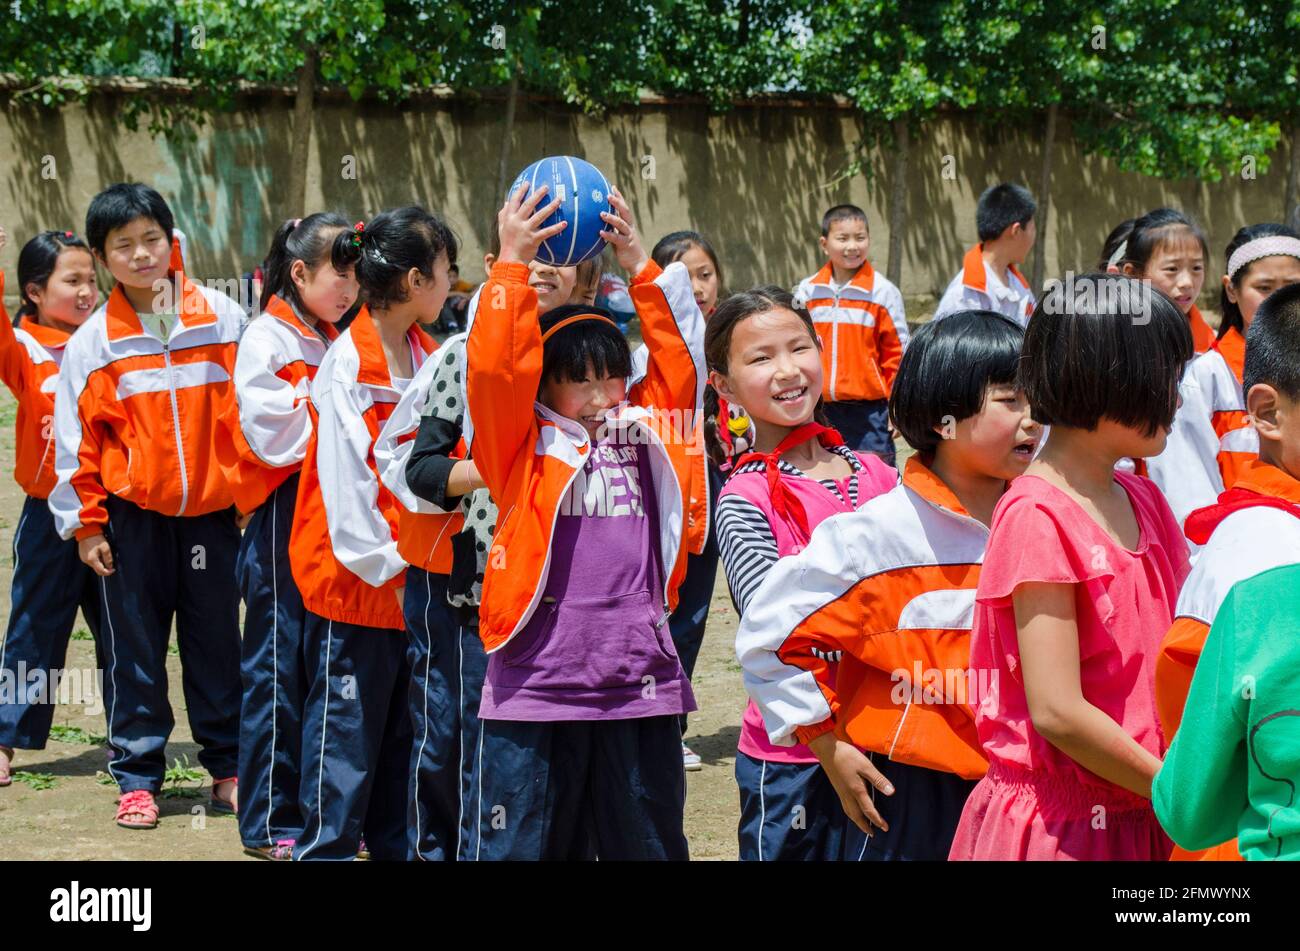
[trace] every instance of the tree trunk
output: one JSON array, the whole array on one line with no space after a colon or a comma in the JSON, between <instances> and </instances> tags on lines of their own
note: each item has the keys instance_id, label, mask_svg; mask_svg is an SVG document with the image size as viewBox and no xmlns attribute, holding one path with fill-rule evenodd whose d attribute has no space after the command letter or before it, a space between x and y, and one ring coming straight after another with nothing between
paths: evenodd
<instances>
[{"instance_id":1,"label":"tree trunk","mask_svg":"<svg viewBox=\"0 0 1300 951\"><path fill-rule=\"evenodd\" d=\"M1300 176L1300 119L1292 124L1287 178L1285 186L1283 215L1282 220L1294 230L1300 225Z\"/></svg>"},{"instance_id":2,"label":"tree trunk","mask_svg":"<svg viewBox=\"0 0 1300 951\"><path fill-rule=\"evenodd\" d=\"M315 46L310 46L306 49L304 62L299 72L295 98L290 159L290 172L288 192L285 199L285 217L300 217L305 213L307 177L318 55Z\"/></svg>"},{"instance_id":3,"label":"tree trunk","mask_svg":"<svg viewBox=\"0 0 1300 951\"><path fill-rule=\"evenodd\" d=\"M1032 271L1032 288L1035 295L1039 296L1044 285L1050 203L1050 187L1055 133L1058 110L1058 104L1054 102L1049 105L1047 113L1043 147L1041 176L1039 181L1036 249Z\"/></svg>"},{"instance_id":4,"label":"tree trunk","mask_svg":"<svg viewBox=\"0 0 1300 951\"><path fill-rule=\"evenodd\" d=\"M889 220L889 245L886 277L897 286L901 286L901 273L903 253L903 242L906 219L906 173L910 139L910 132L906 118L897 118L892 123L894 138L894 160L891 172L887 212Z\"/></svg>"},{"instance_id":5,"label":"tree trunk","mask_svg":"<svg viewBox=\"0 0 1300 951\"><path fill-rule=\"evenodd\" d=\"M496 201L503 202L510 182L510 159L519 83L518 76L520 67L515 63L508 90L499 157L497 194Z\"/></svg>"}]
</instances>

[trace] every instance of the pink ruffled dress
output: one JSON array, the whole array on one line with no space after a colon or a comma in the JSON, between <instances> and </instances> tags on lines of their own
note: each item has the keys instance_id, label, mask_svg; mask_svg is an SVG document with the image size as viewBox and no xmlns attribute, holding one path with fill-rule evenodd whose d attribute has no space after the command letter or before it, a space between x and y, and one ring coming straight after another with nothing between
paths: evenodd
<instances>
[{"instance_id":1,"label":"pink ruffled dress","mask_svg":"<svg viewBox=\"0 0 1300 951\"><path fill-rule=\"evenodd\" d=\"M1179 589L1188 572L1188 547L1169 507L1154 482L1118 471L1115 477L1128 493L1141 531L1136 552L1121 547L1069 496L1043 479L1028 475L1016 479L997 507L978 588L971 646L971 668L991 670L991 689L976 712L977 732L991 767L965 804L949 858L955 860L1166 860L1172 846L1157 823L1150 801L1091 773L1041 737L1031 723L1023 684L1012 594L1023 582L1075 584L1083 697L1112 718L1151 754L1162 758L1167 747L1156 713L1154 675L1159 645L1172 620Z\"/></svg>"}]
</instances>

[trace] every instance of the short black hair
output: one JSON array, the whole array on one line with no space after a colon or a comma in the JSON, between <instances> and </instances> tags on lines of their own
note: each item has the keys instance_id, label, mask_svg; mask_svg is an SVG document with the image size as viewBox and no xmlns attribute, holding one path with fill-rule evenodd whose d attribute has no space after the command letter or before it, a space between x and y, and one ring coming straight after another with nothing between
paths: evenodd
<instances>
[{"instance_id":1,"label":"short black hair","mask_svg":"<svg viewBox=\"0 0 1300 951\"><path fill-rule=\"evenodd\" d=\"M1154 209L1136 219L1125 243L1125 251L1120 264L1130 264L1139 275L1144 274L1151 259L1157 251L1179 232L1187 232L1199 242L1204 259L1208 262L1209 250L1205 235L1196 223L1184 213L1175 209L1165 207Z\"/></svg>"},{"instance_id":2,"label":"short black hair","mask_svg":"<svg viewBox=\"0 0 1300 951\"><path fill-rule=\"evenodd\" d=\"M1253 385L1264 383L1271 386L1292 400L1300 400L1300 284L1290 284L1277 289L1261 303L1246 334L1246 349L1243 376L1243 392L1248 394Z\"/></svg>"},{"instance_id":3,"label":"short black hair","mask_svg":"<svg viewBox=\"0 0 1300 951\"><path fill-rule=\"evenodd\" d=\"M828 237L832 225L841 221L862 220L865 226L869 227L867 216L864 210L854 204L840 204L832 207L823 214L821 225L821 237Z\"/></svg>"},{"instance_id":4,"label":"short black hair","mask_svg":"<svg viewBox=\"0 0 1300 951\"><path fill-rule=\"evenodd\" d=\"M452 231L442 218L417 205L383 211L357 232L361 243L355 273L369 308L383 310L409 299L404 284L407 275L412 268L429 278L440 254L446 253L449 264L457 262L458 244Z\"/></svg>"},{"instance_id":5,"label":"short black hair","mask_svg":"<svg viewBox=\"0 0 1300 951\"><path fill-rule=\"evenodd\" d=\"M545 341L543 347L543 381L578 382L587 379L589 372L594 372L598 378L629 377L632 371L630 346L622 331L618 329L611 314L602 307L566 304L553 309L542 316L539 321L543 334L567 318L584 314L601 316L607 319L578 321L563 328Z\"/></svg>"},{"instance_id":6,"label":"short black hair","mask_svg":"<svg viewBox=\"0 0 1300 951\"><path fill-rule=\"evenodd\" d=\"M143 183L117 183L107 187L93 198L87 210L85 229L86 238L92 250L103 255L109 233L141 218L149 218L157 223L171 241L174 225L174 217L168 205L159 192Z\"/></svg>"},{"instance_id":7,"label":"short black hair","mask_svg":"<svg viewBox=\"0 0 1300 951\"><path fill-rule=\"evenodd\" d=\"M1120 275L1095 273L1052 285L1037 306L1026 329L1019 378L1031 406L1035 422L1094 430L1103 418L1143 431L1148 437L1172 425L1178 403L1178 386L1184 367L1194 354L1188 320L1171 300L1148 283Z\"/></svg>"},{"instance_id":8,"label":"short black hair","mask_svg":"<svg viewBox=\"0 0 1300 951\"><path fill-rule=\"evenodd\" d=\"M933 454L942 440L936 429L950 417L957 422L981 412L989 385L1015 384L1024 333L1018 324L997 313L983 310L964 310L926 324L917 330L902 357L890 396L889 413L894 426L918 453Z\"/></svg>"},{"instance_id":9,"label":"short black hair","mask_svg":"<svg viewBox=\"0 0 1300 951\"><path fill-rule=\"evenodd\" d=\"M1002 183L987 188L978 199L976 214L977 231L980 242L996 240L1013 223L1026 227L1036 214L1037 205L1031 193L1025 187L1011 183Z\"/></svg>"}]
</instances>

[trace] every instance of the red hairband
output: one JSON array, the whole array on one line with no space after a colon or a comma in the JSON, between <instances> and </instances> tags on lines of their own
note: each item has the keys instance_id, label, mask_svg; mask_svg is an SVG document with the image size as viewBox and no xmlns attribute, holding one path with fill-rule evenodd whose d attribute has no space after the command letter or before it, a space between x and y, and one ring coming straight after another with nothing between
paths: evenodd
<instances>
[{"instance_id":1,"label":"red hairband","mask_svg":"<svg viewBox=\"0 0 1300 951\"><path fill-rule=\"evenodd\" d=\"M557 332L567 326L580 321L595 320L604 322L618 330L617 323L602 315L589 313L572 315L560 321L543 333L542 338L543 344Z\"/></svg>"}]
</instances>

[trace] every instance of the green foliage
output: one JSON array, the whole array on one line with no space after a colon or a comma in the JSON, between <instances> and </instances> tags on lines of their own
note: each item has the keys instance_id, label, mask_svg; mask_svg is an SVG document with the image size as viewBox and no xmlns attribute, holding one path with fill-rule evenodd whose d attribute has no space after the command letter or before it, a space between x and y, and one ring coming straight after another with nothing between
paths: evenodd
<instances>
[{"instance_id":1,"label":"green foliage","mask_svg":"<svg viewBox=\"0 0 1300 951\"><path fill-rule=\"evenodd\" d=\"M60 742L97 746L104 745L107 741L107 736L91 733L82 728L74 726L61 724L56 724L50 727L50 738Z\"/></svg>"},{"instance_id":2,"label":"green foliage","mask_svg":"<svg viewBox=\"0 0 1300 951\"><path fill-rule=\"evenodd\" d=\"M22 783L37 791L45 791L57 787L58 781L53 774L45 773L37 773L23 770L13 771L12 777L13 781Z\"/></svg>"}]
</instances>

